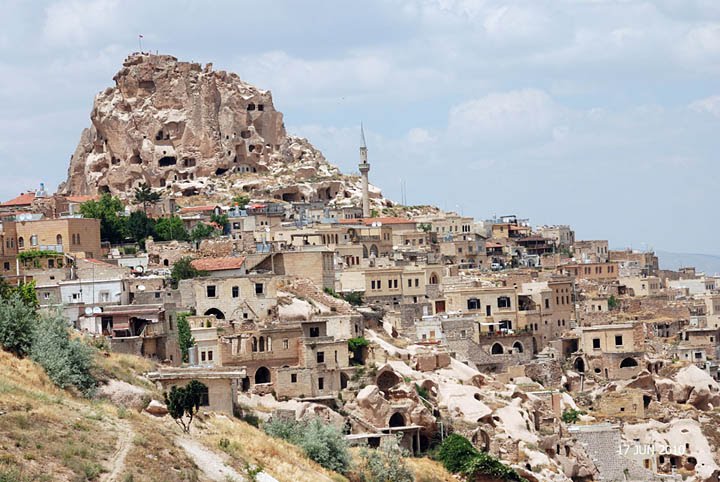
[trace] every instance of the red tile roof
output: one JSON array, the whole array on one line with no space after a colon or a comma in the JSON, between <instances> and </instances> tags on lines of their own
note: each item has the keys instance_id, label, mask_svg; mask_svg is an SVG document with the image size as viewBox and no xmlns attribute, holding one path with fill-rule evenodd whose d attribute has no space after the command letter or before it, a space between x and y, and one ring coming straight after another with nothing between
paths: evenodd
<instances>
[{"instance_id":1,"label":"red tile roof","mask_svg":"<svg viewBox=\"0 0 720 482\"><path fill-rule=\"evenodd\" d=\"M363 224L370 227L373 223L390 224L388 225L397 224L416 224L416 222L410 219L395 217L377 217L373 218L342 219L339 222L342 224Z\"/></svg>"},{"instance_id":2,"label":"red tile roof","mask_svg":"<svg viewBox=\"0 0 720 482\"><path fill-rule=\"evenodd\" d=\"M1 204L0 206L4 207L21 206L31 205L35 197L35 192L27 192L23 193L17 197Z\"/></svg>"},{"instance_id":3,"label":"red tile roof","mask_svg":"<svg viewBox=\"0 0 720 482\"><path fill-rule=\"evenodd\" d=\"M196 269L202 271L217 271L239 269L243 266L246 258L244 257L223 257L221 258L204 258L193 260L190 264Z\"/></svg>"}]
</instances>

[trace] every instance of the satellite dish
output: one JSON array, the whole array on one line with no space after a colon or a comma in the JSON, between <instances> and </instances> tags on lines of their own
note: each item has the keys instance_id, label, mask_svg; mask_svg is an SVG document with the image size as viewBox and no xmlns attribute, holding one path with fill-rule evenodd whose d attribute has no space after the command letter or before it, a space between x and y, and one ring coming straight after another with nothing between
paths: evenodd
<instances>
[{"instance_id":1,"label":"satellite dish","mask_svg":"<svg viewBox=\"0 0 720 482\"><path fill-rule=\"evenodd\" d=\"M84 312L86 316L91 316L93 313L93 309L90 307L86 307L84 311Z\"/></svg>"},{"instance_id":2,"label":"satellite dish","mask_svg":"<svg viewBox=\"0 0 720 482\"><path fill-rule=\"evenodd\" d=\"M102 308L98 306L97 306L93 308L92 311L93 314L98 314L102 313Z\"/></svg>"},{"instance_id":3,"label":"satellite dish","mask_svg":"<svg viewBox=\"0 0 720 482\"><path fill-rule=\"evenodd\" d=\"M146 287L144 285L140 285L137 287L138 291L142 291L141 292L146 290Z\"/></svg>"},{"instance_id":4,"label":"satellite dish","mask_svg":"<svg viewBox=\"0 0 720 482\"><path fill-rule=\"evenodd\" d=\"M145 272L143 266L139 265L135 267L135 271L139 273Z\"/></svg>"}]
</instances>

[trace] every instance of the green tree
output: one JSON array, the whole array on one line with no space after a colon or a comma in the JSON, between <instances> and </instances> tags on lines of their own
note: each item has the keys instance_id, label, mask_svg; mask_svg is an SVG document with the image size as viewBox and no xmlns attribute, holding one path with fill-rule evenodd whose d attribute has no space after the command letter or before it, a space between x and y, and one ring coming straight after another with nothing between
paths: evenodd
<instances>
[{"instance_id":1,"label":"green tree","mask_svg":"<svg viewBox=\"0 0 720 482\"><path fill-rule=\"evenodd\" d=\"M51 380L62 389L73 387L84 395L89 397L93 395L98 382L93 375L93 349L78 339L71 339L68 330L68 323L58 311L41 316L35 326L30 353L31 358L43 367Z\"/></svg>"},{"instance_id":2,"label":"green tree","mask_svg":"<svg viewBox=\"0 0 720 482\"><path fill-rule=\"evenodd\" d=\"M189 349L196 343L191 333L191 329L187 317L190 313L178 313L177 318L177 322L178 342L182 355L182 362L186 363L189 362Z\"/></svg>"},{"instance_id":3,"label":"green tree","mask_svg":"<svg viewBox=\"0 0 720 482\"><path fill-rule=\"evenodd\" d=\"M207 273L199 270L192 266L192 258L188 257L183 257L174 263L171 272L172 285L176 288L180 280L195 278L199 276L203 276Z\"/></svg>"},{"instance_id":4,"label":"green tree","mask_svg":"<svg viewBox=\"0 0 720 482\"><path fill-rule=\"evenodd\" d=\"M153 205L160 201L161 197L160 193L152 191L152 189L149 184L145 183L141 183L138 187L135 188L134 195L134 200L136 204L142 204L143 208L143 212L147 213L147 207L149 204Z\"/></svg>"},{"instance_id":5,"label":"green tree","mask_svg":"<svg viewBox=\"0 0 720 482\"><path fill-rule=\"evenodd\" d=\"M453 473L457 473L461 471L465 465L474 457L480 453L468 439L458 434L453 433L446 437L442 443L437 454L437 458L444 466L447 470Z\"/></svg>"},{"instance_id":6,"label":"green tree","mask_svg":"<svg viewBox=\"0 0 720 482\"><path fill-rule=\"evenodd\" d=\"M33 331L34 326L37 320L37 316L34 307L25 302L21 296L17 293L13 293L7 298L4 297L0 302L0 345L4 349L21 357L26 356L30 351L32 343Z\"/></svg>"},{"instance_id":7,"label":"green tree","mask_svg":"<svg viewBox=\"0 0 720 482\"><path fill-rule=\"evenodd\" d=\"M523 478L512 468L504 464L499 460L493 456L485 452L479 452L466 463L462 469L462 474L466 476L468 480L474 480L479 479L484 480L485 476L493 479L512 482L527 482L527 479Z\"/></svg>"},{"instance_id":8,"label":"green tree","mask_svg":"<svg viewBox=\"0 0 720 482\"><path fill-rule=\"evenodd\" d=\"M136 211L131 213L127 220L126 226L127 234L136 242L142 244L148 236L154 236L155 232L155 221L147 216L145 212L141 211Z\"/></svg>"},{"instance_id":9,"label":"green tree","mask_svg":"<svg viewBox=\"0 0 720 482\"><path fill-rule=\"evenodd\" d=\"M433 229L432 228L431 224L427 223L422 223L418 225L418 228L424 232L429 232Z\"/></svg>"},{"instance_id":10,"label":"green tree","mask_svg":"<svg viewBox=\"0 0 720 482\"><path fill-rule=\"evenodd\" d=\"M563 412L561 417L562 421L569 424L576 423L580 420L580 416L585 413L576 409L570 408L566 408Z\"/></svg>"},{"instance_id":11,"label":"green tree","mask_svg":"<svg viewBox=\"0 0 720 482\"><path fill-rule=\"evenodd\" d=\"M619 302L615 296L613 295L611 295L608 299L608 307L610 310L614 310L615 309L619 306Z\"/></svg>"},{"instance_id":12,"label":"green tree","mask_svg":"<svg viewBox=\"0 0 720 482\"><path fill-rule=\"evenodd\" d=\"M368 347L369 343L367 339L363 337L356 337L348 340L348 349L352 354L352 358L354 363L362 363L363 358L362 356L363 348Z\"/></svg>"},{"instance_id":13,"label":"green tree","mask_svg":"<svg viewBox=\"0 0 720 482\"><path fill-rule=\"evenodd\" d=\"M236 195L232 200L233 204L238 206L239 209L245 209L250 200L250 198L246 195Z\"/></svg>"},{"instance_id":14,"label":"green tree","mask_svg":"<svg viewBox=\"0 0 720 482\"><path fill-rule=\"evenodd\" d=\"M212 222L218 225L223 233L226 233L226 228L229 222L228 214L217 214L213 213L210 218L211 222Z\"/></svg>"},{"instance_id":15,"label":"green tree","mask_svg":"<svg viewBox=\"0 0 720 482\"><path fill-rule=\"evenodd\" d=\"M191 424L202 403L203 393L207 393L207 386L197 380L191 380L188 384L183 387L179 387L173 386L169 392L164 392L164 397L168 412L178 425L182 428L185 433L189 433Z\"/></svg>"},{"instance_id":16,"label":"green tree","mask_svg":"<svg viewBox=\"0 0 720 482\"><path fill-rule=\"evenodd\" d=\"M158 219L155 225L155 231L159 240L164 241L176 240L181 241L185 241L189 239L188 233L181 218L177 216L171 216Z\"/></svg>"},{"instance_id":17,"label":"green tree","mask_svg":"<svg viewBox=\"0 0 720 482\"><path fill-rule=\"evenodd\" d=\"M190 239L196 242L213 236L217 233L216 229L212 226L201 222L196 225L193 229L190 234Z\"/></svg>"},{"instance_id":18,"label":"green tree","mask_svg":"<svg viewBox=\"0 0 720 482\"><path fill-rule=\"evenodd\" d=\"M24 304L34 309L37 309L39 305L36 292L36 284L34 280L27 282L22 282L15 286L8 284L4 279L0 278L0 300L6 300L18 296ZM33 251L28 251L28 253L35 252Z\"/></svg>"},{"instance_id":19,"label":"green tree","mask_svg":"<svg viewBox=\"0 0 720 482\"><path fill-rule=\"evenodd\" d=\"M122 203L118 198L106 193L97 201L93 200L83 203L80 207L81 214L86 218L92 218L99 219L101 223L101 240L113 243L119 243L123 241L125 230L126 219L118 214L125 210Z\"/></svg>"},{"instance_id":20,"label":"green tree","mask_svg":"<svg viewBox=\"0 0 720 482\"><path fill-rule=\"evenodd\" d=\"M352 291L349 293L345 293L342 298L349 303L354 306L358 306L362 305L364 292L358 292Z\"/></svg>"}]
</instances>

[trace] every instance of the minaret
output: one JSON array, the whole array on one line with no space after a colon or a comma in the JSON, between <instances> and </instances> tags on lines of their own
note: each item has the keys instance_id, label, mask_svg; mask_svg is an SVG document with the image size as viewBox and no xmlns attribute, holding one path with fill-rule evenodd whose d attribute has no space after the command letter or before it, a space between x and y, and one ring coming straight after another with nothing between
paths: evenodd
<instances>
[{"instance_id":1,"label":"minaret","mask_svg":"<svg viewBox=\"0 0 720 482\"><path fill-rule=\"evenodd\" d=\"M362 210L364 218L369 218L370 215L368 175L370 168L368 161L367 149L363 127L361 122L361 135L360 158L359 168L362 178Z\"/></svg>"}]
</instances>

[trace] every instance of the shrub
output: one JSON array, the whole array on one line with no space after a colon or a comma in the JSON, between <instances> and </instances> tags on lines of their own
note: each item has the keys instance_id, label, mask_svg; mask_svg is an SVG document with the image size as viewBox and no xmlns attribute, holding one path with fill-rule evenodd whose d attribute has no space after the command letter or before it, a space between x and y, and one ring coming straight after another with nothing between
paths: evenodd
<instances>
[{"instance_id":1,"label":"shrub","mask_svg":"<svg viewBox=\"0 0 720 482\"><path fill-rule=\"evenodd\" d=\"M361 336L362 337L356 337L348 340L348 348L352 355L353 362L362 363L363 358L362 355L363 349L369 345L369 343L367 339Z\"/></svg>"},{"instance_id":2,"label":"shrub","mask_svg":"<svg viewBox=\"0 0 720 482\"><path fill-rule=\"evenodd\" d=\"M308 422L300 422L292 420L270 420L264 426L264 430L271 436L283 439L301 448L309 458L326 468L343 474L349 469L351 458L346 441L341 430L330 424L326 423L319 419L314 419Z\"/></svg>"},{"instance_id":3,"label":"shrub","mask_svg":"<svg viewBox=\"0 0 720 482\"><path fill-rule=\"evenodd\" d=\"M369 449L365 448L361 449L360 454L361 462L358 474L362 482L382 481L405 482L412 482L414 478L412 473L401 458L408 455L399 445L397 439L388 437L383 439L378 449Z\"/></svg>"},{"instance_id":4,"label":"shrub","mask_svg":"<svg viewBox=\"0 0 720 482\"><path fill-rule=\"evenodd\" d=\"M192 266L192 258L188 257L183 257L174 263L171 272L171 277L175 287L180 280L195 278L203 273Z\"/></svg>"},{"instance_id":5,"label":"shrub","mask_svg":"<svg viewBox=\"0 0 720 482\"><path fill-rule=\"evenodd\" d=\"M59 313L55 312L40 317L33 333L33 340L30 355L32 359L42 366L51 380L61 388L74 387L84 395L89 397L93 395L97 382L92 373L93 368L93 349L78 339L70 339L66 321Z\"/></svg>"},{"instance_id":6,"label":"shrub","mask_svg":"<svg viewBox=\"0 0 720 482\"><path fill-rule=\"evenodd\" d=\"M471 480L480 475L488 476L505 481L524 482L528 481L519 475L515 470L504 464L496 458L484 452L479 452L466 463L462 470L462 474Z\"/></svg>"},{"instance_id":7,"label":"shrub","mask_svg":"<svg viewBox=\"0 0 720 482\"><path fill-rule=\"evenodd\" d=\"M563 422L568 423L577 423L580 419L580 415L585 414L582 411L571 408L566 408L563 412L561 417Z\"/></svg>"},{"instance_id":8,"label":"shrub","mask_svg":"<svg viewBox=\"0 0 720 482\"><path fill-rule=\"evenodd\" d=\"M36 323L36 314L34 309L23 301L20 295L16 293L9 298L0 301L0 346L20 357L27 355L31 349L33 325Z\"/></svg>"},{"instance_id":9,"label":"shrub","mask_svg":"<svg viewBox=\"0 0 720 482\"><path fill-rule=\"evenodd\" d=\"M193 420L199 409L202 398L202 393L207 391L207 386L196 380L191 380L188 384L183 387L179 387L173 386L169 392L164 392L164 397L168 412L178 425L182 428L185 433L189 433L190 427Z\"/></svg>"},{"instance_id":10,"label":"shrub","mask_svg":"<svg viewBox=\"0 0 720 482\"><path fill-rule=\"evenodd\" d=\"M462 471L466 464L474 457L480 453L472 444L469 440L462 436L457 434L450 434L441 444L437 454L437 458L449 472L456 473Z\"/></svg>"},{"instance_id":11,"label":"shrub","mask_svg":"<svg viewBox=\"0 0 720 482\"><path fill-rule=\"evenodd\" d=\"M611 311L619 306L619 302L615 296L613 295L611 295L608 299L608 307Z\"/></svg>"},{"instance_id":12,"label":"shrub","mask_svg":"<svg viewBox=\"0 0 720 482\"><path fill-rule=\"evenodd\" d=\"M357 292L353 291L343 295L344 300L354 306L358 306L362 305L363 301L363 292Z\"/></svg>"}]
</instances>

